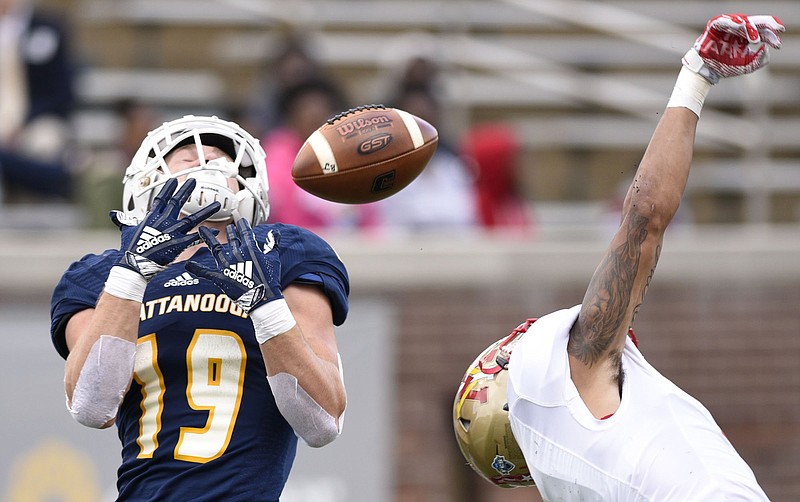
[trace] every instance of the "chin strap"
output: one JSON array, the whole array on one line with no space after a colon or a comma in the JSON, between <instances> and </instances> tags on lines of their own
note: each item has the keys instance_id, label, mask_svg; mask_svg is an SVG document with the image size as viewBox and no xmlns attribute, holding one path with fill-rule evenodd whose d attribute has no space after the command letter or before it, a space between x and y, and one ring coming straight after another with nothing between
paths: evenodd
<instances>
[{"instance_id":1,"label":"chin strap","mask_svg":"<svg viewBox=\"0 0 800 502\"><path fill-rule=\"evenodd\" d=\"M181 209L184 214L194 213L214 201L218 201L221 206L219 210L208 218L207 221L228 221L238 208L239 199L228 183L230 179L236 179L237 171L235 164L222 158L209 160L205 166L189 174L186 178L196 180L196 185L187 201Z\"/></svg>"}]
</instances>

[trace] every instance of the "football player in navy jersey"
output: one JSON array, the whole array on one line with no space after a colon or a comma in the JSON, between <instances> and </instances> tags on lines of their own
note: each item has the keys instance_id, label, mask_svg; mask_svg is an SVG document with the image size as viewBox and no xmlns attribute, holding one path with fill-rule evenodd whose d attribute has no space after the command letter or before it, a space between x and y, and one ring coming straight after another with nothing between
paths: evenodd
<instances>
[{"instance_id":1,"label":"football player in navy jersey","mask_svg":"<svg viewBox=\"0 0 800 502\"><path fill-rule=\"evenodd\" d=\"M51 306L51 336L58 353L66 359L65 384L67 409L79 423L98 429L116 424L123 449L117 484L120 500L207 500L278 501L294 460L298 436L315 448L332 442L341 431L346 397L334 331L347 317L349 284L346 269L333 249L322 238L302 228L278 223L268 224L267 176L264 152L256 139L235 124L212 117L187 116L164 124L147 135L124 176L123 210L110 213L121 232L121 248L85 256L70 266L54 290Z\"/></svg>"}]
</instances>

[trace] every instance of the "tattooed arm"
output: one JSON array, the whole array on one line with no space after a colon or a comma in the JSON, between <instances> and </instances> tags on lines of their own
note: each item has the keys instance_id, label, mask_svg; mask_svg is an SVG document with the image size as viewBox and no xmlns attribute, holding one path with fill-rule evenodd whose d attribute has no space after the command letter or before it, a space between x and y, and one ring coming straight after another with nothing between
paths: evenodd
<instances>
[{"instance_id":1,"label":"tattooed arm","mask_svg":"<svg viewBox=\"0 0 800 502\"><path fill-rule=\"evenodd\" d=\"M622 380L621 355L628 329L641 306L660 254L664 231L678 208L686 183L690 168L698 115L685 108L667 108L656 129L626 196L621 225L589 283L578 319L571 329L568 349L572 379L584 401L595 416L600 417L614 412L619 405Z\"/></svg>"}]
</instances>

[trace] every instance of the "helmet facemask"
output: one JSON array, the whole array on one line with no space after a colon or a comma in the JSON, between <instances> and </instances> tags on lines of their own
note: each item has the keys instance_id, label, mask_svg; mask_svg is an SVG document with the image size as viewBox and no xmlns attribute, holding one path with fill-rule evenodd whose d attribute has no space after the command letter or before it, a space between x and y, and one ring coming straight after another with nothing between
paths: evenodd
<instances>
[{"instance_id":1,"label":"helmet facemask","mask_svg":"<svg viewBox=\"0 0 800 502\"><path fill-rule=\"evenodd\" d=\"M221 210L211 216L207 221L225 221L232 219L246 218L253 226L266 221L269 213L268 198L268 187L265 154L258 141L234 123L221 120L216 117L185 117L169 122L150 132L133 158L124 178L123 211L129 216L141 220L150 208L154 197L166 181L173 177L195 178L197 185L190 198L181 210L185 214L190 214L216 200L222 205ZM186 145L194 145L197 150L198 166L175 172L171 172L166 159L169 154ZM212 146L221 149L229 158L219 158L206 161L204 146ZM238 191L230 188L228 180L236 180Z\"/></svg>"}]
</instances>

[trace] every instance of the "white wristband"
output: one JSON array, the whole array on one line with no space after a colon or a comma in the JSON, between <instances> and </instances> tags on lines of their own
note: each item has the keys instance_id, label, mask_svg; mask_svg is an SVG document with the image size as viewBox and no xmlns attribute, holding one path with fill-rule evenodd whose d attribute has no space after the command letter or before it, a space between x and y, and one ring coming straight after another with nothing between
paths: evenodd
<instances>
[{"instance_id":1,"label":"white wristband","mask_svg":"<svg viewBox=\"0 0 800 502\"><path fill-rule=\"evenodd\" d=\"M673 107L684 107L690 109L699 117L706 97L712 85L708 80L684 66L681 70L678 76L671 96L667 105L668 108Z\"/></svg>"},{"instance_id":2,"label":"white wristband","mask_svg":"<svg viewBox=\"0 0 800 502\"><path fill-rule=\"evenodd\" d=\"M254 325L256 339L261 344L274 337L287 332L296 325L296 321L293 316L285 299L281 298L267 303L251 311L249 315Z\"/></svg>"},{"instance_id":3,"label":"white wristband","mask_svg":"<svg viewBox=\"0 0 800 502\"><path fill-rule=\"evenodd\" d=\"M133 270L120 266L113 266L110 271L104 288L105 292L118 298L142 302L147 284L146 279L139 273Z\"/></svg>"}]
</instances>

